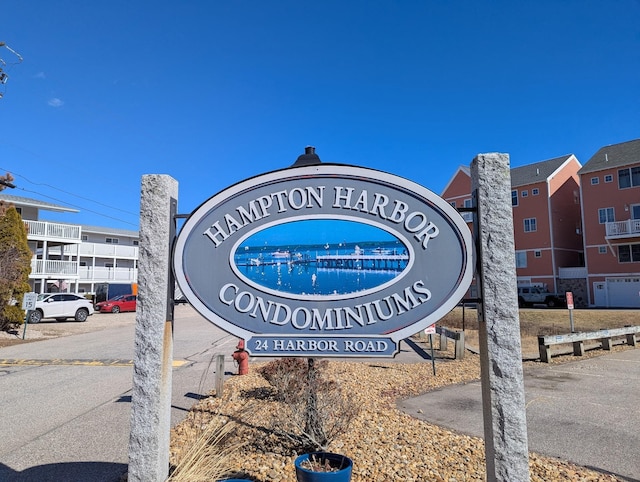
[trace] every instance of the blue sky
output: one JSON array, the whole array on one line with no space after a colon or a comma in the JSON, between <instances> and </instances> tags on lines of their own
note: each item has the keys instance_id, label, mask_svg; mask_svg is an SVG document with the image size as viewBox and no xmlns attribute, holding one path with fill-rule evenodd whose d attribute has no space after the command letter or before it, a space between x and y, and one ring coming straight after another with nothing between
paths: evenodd
<instances>
[{"instance_id":1,"label":"blue sky","mask_svg":"<svg viewBox=\"0 0 640 482\"><path fill-rule=\"evenodd\" d=\"M332 249L336 248L335 244L340 243L365 242L369 241L373 242L377 241L381 242L398 241L395 237L389 233L376 227L357 222L338 220L306 220L277 225L256 233L248 238L240 247L247 246L253 247L267 245L271 246L286 245L294 242L300 245L320 244L327 243L333 244Z\"/></svg>"},{"instance_id":2,"label":"blue sky","mask_svg":"<svg viewBox=\"0 0 640 482\"><path fill-rule=\"evenodd\" d=\"M140 183L142 174L169 174L179 181L179 212L188 213L218 191L245 178L291 165L307 145L314 145L322 161L344 163L384 170L411 179L439 194L460 165L468 165L477 153L508 152L513 167L574 153L583 164L602 146L640 138L640 4L638 0L594 1L333 1L119 1L34 1L3 0L0 39L25 59L15 66L12 52L0 47L9 79L0 90L0 170L13 172L18 187L8 193L80 208L77 214L41 213L43 219L137 230Z\"/></svg>"}]
</instances>

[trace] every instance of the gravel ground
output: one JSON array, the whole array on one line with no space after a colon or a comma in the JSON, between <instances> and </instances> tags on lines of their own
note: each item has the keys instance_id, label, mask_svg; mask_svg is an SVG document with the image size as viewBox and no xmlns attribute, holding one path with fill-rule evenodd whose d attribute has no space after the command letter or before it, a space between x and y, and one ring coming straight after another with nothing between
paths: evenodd
<instances>
[{"instance_id":1,"label":"gravel ground","mask_svg":"<svg viewBox=\"0 0 640 482\"><path fill-rule=\"evenodd\" d=\"M438 362L437 376L433 376L431 363L404 364L389 362L378 363L330 361L328 367L330 376L355 395L361 411L351 428L331 443L329 450L347 455L354 460L352 482L423 481L459 482L485 479L484 443L482 439L462 435L413 418L396 408L396 401L445 386L480 379L479 356L468 354L463 361ZM273 413L284 410L277 402L264 395L269 392L268 383L255 372L258 364L252 364L250 375L233 377L226 382L222 399L210 397L197 404L184 421L173 430L171 449L173 464L177 461L196 433L210 418L221 416L239 422L237 437L249 443L233 453L231 475L247 478L256 482L295 482L295 472L293 464L296 453L289 445L276 437L270 429L270 420ZM620 479L565 462L531 453L529 461L532 481L615 481Z\"/></svg>"}]
</instances>

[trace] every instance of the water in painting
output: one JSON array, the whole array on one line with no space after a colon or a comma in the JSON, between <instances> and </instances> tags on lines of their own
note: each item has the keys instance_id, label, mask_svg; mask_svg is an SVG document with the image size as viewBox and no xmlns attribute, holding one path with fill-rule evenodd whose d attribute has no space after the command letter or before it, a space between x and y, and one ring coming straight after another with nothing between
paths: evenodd
<instances>
[{"instance_id":1,"label":"water in painting","mask_svg":"<svg viewBox=\"0 0 640 482\"><path fill-rule=\"evenodd\" d=\"M388 232L378 227L353 221L321 219L297 221L276 225L254 234L239 245L233 256L233 261L239 273L252 282L269 289L294 295L313 295L328 296L348 294L373 289L394 279L407 267L409 260L407 249L401 241Z\"/></svg>"}]
</instances>

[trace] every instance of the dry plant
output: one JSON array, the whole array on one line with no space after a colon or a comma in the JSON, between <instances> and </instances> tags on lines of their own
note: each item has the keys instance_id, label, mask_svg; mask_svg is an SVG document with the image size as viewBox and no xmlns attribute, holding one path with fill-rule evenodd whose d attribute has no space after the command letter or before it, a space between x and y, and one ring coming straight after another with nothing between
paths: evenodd
<instances>
[{"instance_id":1,"label":"dry plant","mask_svg":"<svg viewBox=\"0 0 640 482\"><path fill-rule=\"evenodd\" d=\"M311 456L300 464L301 467L307 470L315 472L338 472L344 468L342 464L337 466L328 458L316 455L317 454L311 454ZM344 463L344 459L340 462Z\"/></svg>"},{"instance_id":2,"label":"dry plant","mask_svg":"<svg viewBox=\"0 0 640 482\"><path fill-rule=\"evenodd\" d=\"M273 361L261 368L260 373L276 390L276 398L282 403L282 409L274 412L270 429L277 435L291 442L297 450L326 451L332 440L346 431L360 412L359 405L352 394L343 390L339 383L333 380L327 380L323 375L326 362L316 362L312 359L305 360L297 359L283 359Z\"/></svg>"},{"instance_id":3,"label":"dry plant","mask_svg":"<svg viewBox=\"0 0 640 482\"><path fill-rule=\"evenodd\" d=\"M184 452L167 482L208 482L217 480L229 474L233 453L246 444L231 436L236 430L236 423L220 417L212 417L202 429L188 449Z\"/></svg>"}]
</instances>

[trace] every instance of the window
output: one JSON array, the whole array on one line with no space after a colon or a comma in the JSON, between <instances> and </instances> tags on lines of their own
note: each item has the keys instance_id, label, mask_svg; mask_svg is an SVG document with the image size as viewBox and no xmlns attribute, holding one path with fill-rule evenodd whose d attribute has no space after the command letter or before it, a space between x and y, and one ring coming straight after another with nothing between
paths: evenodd
<instances>
[{"instance_id":1,"label":"window","mask_svg":"<svg viewBox=\"0 0 640 482\"><path fill-rule=\"evenodd\" d=\"M541 258L541 251L539 250L535 250L534 253L535 258Z\"/></svg>"},{"instance_id":2,"label":"window","mask_svg":"<svg viewBox=\"0 0 640 482\"><path fill-rule=\"evenodd\" d=\"M81 238L82 241L88 241L88 235L82 235Z\"/></svg>"},{"instance_id":3,"label":"window","mask_svg":"<svg viewBox=\"0 0 640 482\"><path fill-rule=\"evenodd\" d=\"M614 208L612 207L608 207L610 208L602 208L598 209L598 212L599 224L605 224L608 222L614 222L615 220Z\"/></svg>"},{"instance_id":4,"label":"window","mask_svg":"<svg viewBox=\"0 0 640 482\"><path fill-rule=\"evenodd\" d=\"M462 215L463 219L468 223L473 222L473 213L471 212L466 212L462 213ZM470 199L465 199L463 202L465 208L471 208L472 206L472 199L468 198Z\"/></svg>"},{"instance_id":5,"label":"window","mask_svg":"<svg viewBox=\"0 0 640 482\"><path fill-rule=\"evenodd\" d=\"M518 191L513 189L511 194L512 196L512 206L518 206Z\"/></svg>"},{"instance_id":6,"label":"window","mask_svg":"<svg viewBox=\"0 0 640 482\"><path fill-rule=\"evenodd\" d=\"M623 169L618 170L618 180L619 188L621 189L640 186L640 166L635 167Z\"/></svg>"},{"instance_id":7,"label":"window","mask_svg":"<svg viewBox=\"0 0 640 482\"><path fill-rule=\"evenodd\" d=\"M119 239L117 238L113 238L107 237L105 240L106 243L109 244L117 244L119 243Z\"/></svg>"},{"instance_id":8,"label":"window","mask_svg":"<svg viewBox=\"0 0 640 482\"><path fill-rule=\"evenodd\" d=\"M527 255L526 251L516 251L515 255L516 261L516 268L526 268L527 266Z\"/></svg>"},{"instance_id":9,"label":"window","mask_svg":"<svg viewBox=\"0 0 640 482\"><path fill-rule=\"evenodd\" d=\"M607 252L607 247L605 246L599 246L598 249L598 253L601 254L606 254Z\"/></svg>"},{"instance_id":10,"label":"window","mask_svg":"<svg viewBox=\"0 0 640 482\"><path fill-rule=\"evenodd\" d=\"M133 242L133 246L137 246L139 245L139 241L138 240L134 240Z\"/></svg>"},{"instance_id":11,"label":"window","mask_svg":"<svg viewBox=\"0 0 640 482\"><path fill-rule=\"evenodd\" d=\"M21 215L22 215L22 209L21 207L17 207L15 208L18 214Z\"/></svg>"},{"instance_id":12,"label":"window","mask_svg":"<svg viewBox=\"0 0 640 482\"><path fill-rule=\"evenodd\" d=\"M537 196L539 193L539 189L537 188L533 188L532 190L532 194L533 196Z\"/></svg>"},{"instance_id":13,"label":"window","mask_svg":"<svg viewBox=\"0 0 640 482\"><path fill-rule=\"evenodd\" d=\"M522 192L521 190L521 197L523 197L523 198L528 196L528 192L527 190L523 190Z\"/></svg>"},{"instance_id":14,"label":"window","mask_svg":"<svg viewBox=\"0 0 640 482\"><path fill-rule=\"evenodd\" d=\"M613 175L609 174L604 176L604 181L605 183L609 183L613 182Z\"/></svg>"},{"instance_id":15,"label":"window","mask_svg":"<svg viewBox=\"0 0 640 482\"><path fill-rule=\"evenodd\" d=\"M79 266L84 267L88 266L87 265L87 262L85 261L80 261L79 264Z\"/></svg>"},{"instance_id":16,"label":"window","mask_svg":"<svg viewBox=\"0 0 640 482\"><path fill-rule=\"evenodd\" d=\"M592 177L591 180L591 185L598 185L599 183L599 177Z\"/></svg>"},{"instance_id":17,"label":"window","mask_svg":"<svg viewBox=\"0 0 640 482\"><path fill-rule=\"evenodd\" d=\"M108 268L112 268L114 267L113 263L111 263L105 262L104 266Z\"/></svg>"},{"instance_id":18,"label":"window","mask_svg":"<svg viewBox=\"0 0 640 482\"><path fill-rule=\"evenodd\" d=\"M618 246L618 258L620 263L635 262L640 262L640 244L635 244L631 245L622 245Z\"/></svg>"},{"instance_id":19,"label":"window","mask_svg":"<svg viewBox=\"0 0 640 482\"><path fill-rule=\"evenodd\" d=\"M450 204L451 206L455 208L456 207L456 203L455 201L451 201Z\"/></svg>"},{"instance_id":20,"label":"window","mask_svg":"<svg viewBox=\"0 0 640 482\"><path fill-rule=\"evenodd\" d=\"M537 231L537 223L536 218L526 218L528 219L524 219L524 231L527 232L532 232Z\"/></svg>"}]
</instances>

